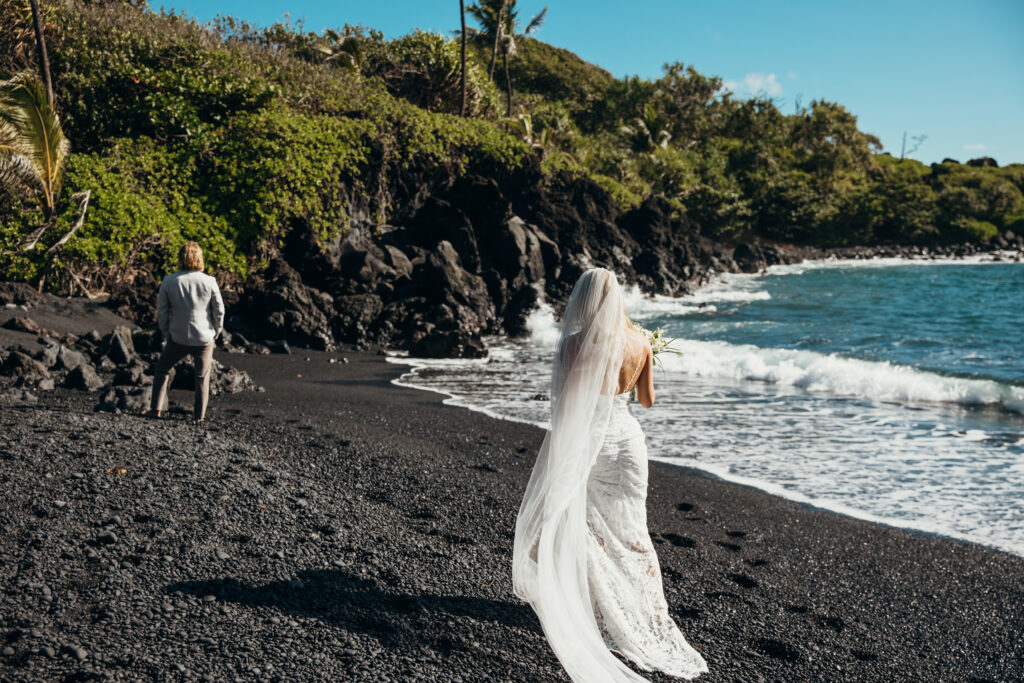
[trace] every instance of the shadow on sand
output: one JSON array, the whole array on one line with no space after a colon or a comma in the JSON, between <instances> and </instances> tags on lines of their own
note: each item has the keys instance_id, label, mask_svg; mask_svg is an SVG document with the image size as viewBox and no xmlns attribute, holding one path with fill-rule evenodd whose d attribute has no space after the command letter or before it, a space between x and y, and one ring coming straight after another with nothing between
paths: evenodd
<instances>
[{"instance_id":1,"label":"shadow on sand","mask_svg":"<svg viewBox=\"0 0 1024 683\"><path fill-rule=\"evenodd\" d=\"M539 624L531 609L524 604L471 596L453 596L390 592L375 579L362 577L340 569L305 570L289 581L277 581L260 585L247 585L232 578L180 582L168 585L165 590L169 593L184 593L202 597L212 595L219 601L254 607L265 607L285 614L313 618L348 631L368 634L386 644L411 638L442 652L463 648L465 643L473 640L471 622L459 627L457 618L464 617L540 633Z\"/></svg>"}]
</instances>

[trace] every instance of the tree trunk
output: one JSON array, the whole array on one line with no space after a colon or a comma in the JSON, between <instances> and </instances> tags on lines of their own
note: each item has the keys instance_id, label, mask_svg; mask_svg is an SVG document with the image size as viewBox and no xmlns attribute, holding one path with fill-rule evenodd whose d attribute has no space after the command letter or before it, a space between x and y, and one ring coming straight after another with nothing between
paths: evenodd
<instances>
[{"instance_id":1,"label":"tree trunk","mask_svg":"<svg viewBox=\"0 0 1024 683\"><path fill-rule=\"evenodd\" d=\"M52 107L54 104L54 95L46 46L38 0L30 0L33 18L38 54L39 52L40 69L44 84L45 84L48 104Z\"/></svg>"},{"instance_id":2,"label":"tree trunk","mask_svg":"<svg viewBox=\"0 0 1024 683\"><path fill-rule=\"evenodd\" d=\"M496 64L499 44L503 34L503 18L505 7L504 0L500 5L496 21L494 40L492 51L492 56L489 69L489 79L492 83L494 79L494 72Z\"/></svg>"},{"instance_id":3,"label":"tree trunk","mask_svg":"<svg viewBox=\"0 0 1024 683\"><path fill-rule=\"evenodd\" d=\"M460 100L460 116L466 117L466 83L467 75L466 71L467 67L467 38L465 16L464 0L460 0L461 41L461 82L460 87L461 91Z\"/></svg>"},{"instance_id":4,"label":"tree trunk","mask_svg":"<svg viewBox=\"0 0 1024 683\"><path fill-rule=\"evenodd\" d=\"M511 119L512 113L512 100L513 90L510 76L509 65L509 56L507 48L504 54L504 68L507 87L507 117Z\"/></svg>"}]
</instances>

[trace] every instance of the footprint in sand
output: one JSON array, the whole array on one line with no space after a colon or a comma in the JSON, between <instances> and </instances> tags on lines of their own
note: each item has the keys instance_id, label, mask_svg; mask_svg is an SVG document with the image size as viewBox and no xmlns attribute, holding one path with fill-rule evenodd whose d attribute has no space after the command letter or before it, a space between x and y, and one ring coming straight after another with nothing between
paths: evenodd
<instances>
[{"instance_id":1,"label":"footprint in sand","mask_svg":"<svg viewBox=\"0 0 1024 683\"><path fill-rule=\"evenodd\" d=\"M770 563L768 560L760 558L756 558L754 559L745 559L744 561L748 566L756 568L764 566Z\"/></svg>"},{"instance_id":2,"label":"footprint in sand","mask_svg":"<svg viewBox=\"0 0 1024 683\"><path fill-rule=\"evenodd\" d=\"M739 573L731 573L727 575L729 579L741 587L747 589L757 588L760 584L757 580L745 574Z\"/></svg>"},{"instance_id":3,"label":"footprint in sand","mask_svg":"<svg viewBox=\"0 0 1024 683\"><path fill-rule=\"evenodd\" d=\"M727 531L726 535L733 538L744 538L747 534L747 532L741 531L737 531Z\"/></svg>"},{"instance_id":4,"label":"footprint in sand","mask_svg":"<svg viewBox=\"0 0 1024 683\"><path fill-rule=\"evenodd\" d=\"M803 658L803 654L798 647L782 641L771 639L763 638L750 641L751 646L759 652L773 658L788 662L800 662Z\"/></svg>"},{"instance_id":5,"label":"footprint in sand","mask_svg":"<svg viewBox=\"0 0 1024 683\"><path fill-rule=\"evenodd\" d=\"M743 548L739 545L720 541L717 541L716 544L717 545L733 552L738 552Z\"/></svg>"},{"instance_id":6,"label":"footprint in sand","mask_svg":"<svg viewBox=\"0 0 1024 683\"><path fill-rule=\"evenodd\" d=\"M819 615L818 614L817 619L820 626L830 629L837 633L841 633L845 627L845 623L843 619L839 617L834 617Z\"/></svg>"},{"instance_id":7,"label":"footprint in sand","mask_svg":"<svg viewBox=\"0 0 1024 683\"><path fill-rule=\"evenodd\" d=\"M695 547L696 541L690 538L673 533L662 533L661 536L674 546L690 548Z\"/></svg>"},{"instance_id":8,"label":"footprint in sand","mask_svg":"<svg viewBox=\"0 0 1024 683\"><path fill-rule=\"evenodd\" d=\"M680 511L687 512L693 511L697 507L693 504L683 502L676 505L676 509Z\"/></svg>"}]
</instances>

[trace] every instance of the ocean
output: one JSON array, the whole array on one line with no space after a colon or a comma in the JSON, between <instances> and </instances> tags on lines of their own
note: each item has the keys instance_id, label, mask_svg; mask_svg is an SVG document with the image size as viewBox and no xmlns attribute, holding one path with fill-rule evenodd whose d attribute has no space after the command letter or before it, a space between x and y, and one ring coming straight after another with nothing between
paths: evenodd
<instances>
[{"instance_id":1,"label":"ocean","mask_svg":"<svg viewBox=\"0 0 1024 683\"><path fill-rule=\"evenodd\" d=\"M646 432L650 458L694 468L800 502L873 521L968 540L1024 556L1024 263L880 259L868 261L819 261L772 267L758 275L725 274L687 298L649 297L627 289L627 306L632 320L667 331L681 355L662 354L655 378L657 401L653 408L631 407ZM488 339L488 360L425 360L395 357L390 360L411 365L398 383L448 394L447 402L504 418L546 426L549 416L549 371L558 328L550 306L543 305L531 315L529 339Z\"/></svg>"}]
</instances>

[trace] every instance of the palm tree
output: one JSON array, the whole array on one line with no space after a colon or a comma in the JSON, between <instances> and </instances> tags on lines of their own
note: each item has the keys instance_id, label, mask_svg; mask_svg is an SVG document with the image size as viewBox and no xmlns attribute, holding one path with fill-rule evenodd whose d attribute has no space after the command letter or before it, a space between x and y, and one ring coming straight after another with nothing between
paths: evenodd
<instances>
[{"instance_id":1,"label":"palm tree","mask_svg":"<svg viewBox=\"0 0 1024 683\"><path fill-rule=\"evenodd\" d=\"M38 0L30 0L33 17L33 21L40 64L40 70L46 89L47 103L53 106L54 95L47 52L46 47L40 10Z\"/></svg>"},{"instance_id":2,"label":"palm tree","mask_svg":"<svg viewBox=\"0 0 1024 683\"><path fill-rule=\"evenodd\" d=\"M468 11L479 24L479 29L469 29L475 36L486 39L492 47L488 74L489 80L493 82L495 66L497 62L497 57L502 35L503 17L507 0L480 0L478 4L474 4L467 7Z\"/></svg>"},{"instance_id":3,"label":"palm tree","mask_svg":"<svg viewBox=\"0 0 1024 683\"><path fill-rule=\"evenodd\" d=\"M658 149L667 149L672 137L671 124L668 118L658 111L649 103L645 103L639 116L633 119L631 125L622 125L619 130L621 134L627 138L633 151L637 153L648 153L652 154Z\"/></svg>"},{"instance_id":4,"label":"palm tree","mask_svg":"<svg viewBox=\"0 0 1024 683\"><path fill-rule=\"evenodd\" d=\"M348 35L343 35L332 29L326 29L324 33L324 38L313 45L314 49L324 55L325 62L337 64L342 68L353 72L359 75L364 59L362 47L360 41L356 36Z\"/></svg>"},{"instance_id":5,"label":"palm tree","mask_svg":"<svg viewBox=\"0 0 1024 683\"><path fill-rule=\"evenodd\" d=\"M0 180L6 185L20 186L38 199L46 219L50 220L55 212L55 203L70 150L69 142L64 136L57 114L46 98L43 87L38 80L25 71L0 84Z\"/></svg>"},{"instance_id":6,"label":"palm tree","mask_svg":"<svg viewBox=\"0 0 1024 683\"><path fill-rule=\"evenodd\" d=\"M461 47L460 110L460 116L465 117L466 113L466 87L467 49L467 39L465 15L465 7L464 0L460 0Z\"/></svg>"},{"instance_id":7,"label":"palm tree","mask_svg":"<svg viewBox=\"0 0 1024 683\"><path fill-rule=\"evenodd\" d=\"M26 239L24 246L28 250L36 245L43 233L56 222L56 204L70 151L70 145L63 133L58 115L47 100L43 85L27 72L23 72L0 84L0 184L37 200L44 215L44 224Z\"/></svg>"},{"instance_id":8,"label":"palm tree","mask_svg":"<svg viewBox=\"0 0 1024 683\"><path fill-rule=\"evenodd\" d=\"M467 8L480 25L477 33L489 39L493 44L489 76L492 81L499 48L502 50L507 90L507 117L511 117L513 92L509 67L509 59L515 56L517 49L516 41L528 37L542 25L546 17L547 7L534 17L522 32L518 32L516 0L479 0L478 4L471 5Z\"/></svg>"}]
</instances>

